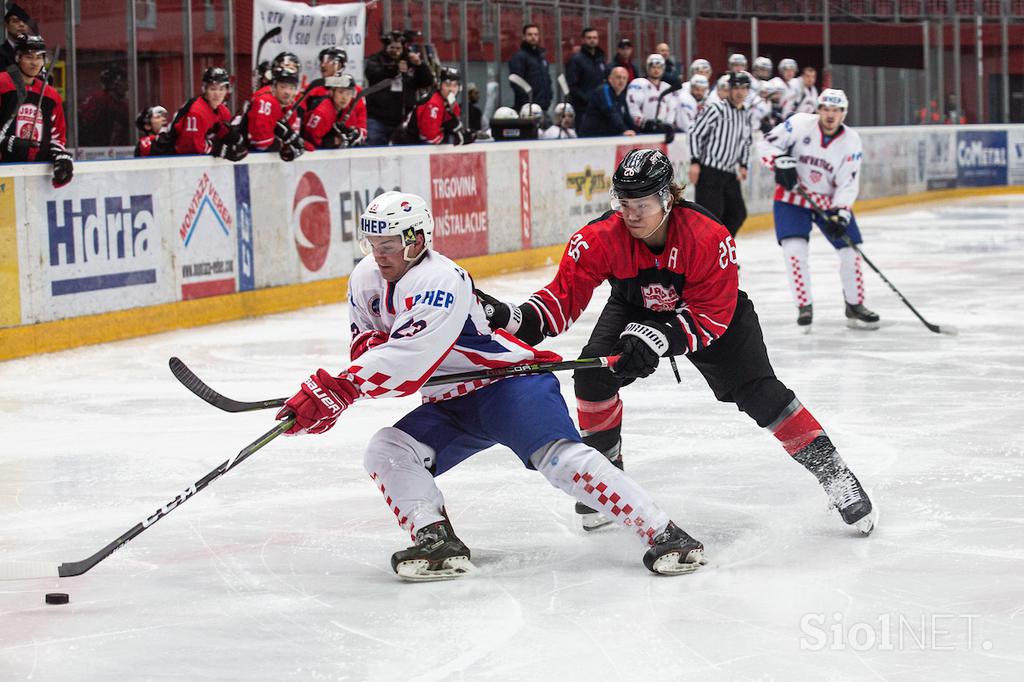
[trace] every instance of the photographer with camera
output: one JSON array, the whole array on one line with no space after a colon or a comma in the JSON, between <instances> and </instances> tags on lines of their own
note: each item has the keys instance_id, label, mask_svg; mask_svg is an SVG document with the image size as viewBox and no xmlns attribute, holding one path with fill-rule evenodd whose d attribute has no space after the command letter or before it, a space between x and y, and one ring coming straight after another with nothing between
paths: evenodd
<instances>
[{"instance_id":1,"label":"photographer with camera","mask_svg":"<svg viewBox=\"0 0 1024 682\"><path fill-rule=\"evenodd\" d=\"M368 127L367 146L385 146L389 144L395 131L403 123L408 113L416 106L417 89L432 87L434 80L431 72L419 51L407 49L408 36L400 31L393 31L382 36L384 48L368 58L364 69L369 87L385 80L391 79L391 87L367 96Z\"/></svg>"}]
</instances>

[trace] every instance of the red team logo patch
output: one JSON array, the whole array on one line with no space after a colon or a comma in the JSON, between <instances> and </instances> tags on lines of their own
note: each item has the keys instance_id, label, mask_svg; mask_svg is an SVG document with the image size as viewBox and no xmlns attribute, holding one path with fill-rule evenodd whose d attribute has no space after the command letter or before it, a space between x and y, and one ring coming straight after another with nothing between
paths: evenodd
<instances>
[{"instance_id":1,"label":"red team logo patch","mask_svg":"<svg viewBox=\"0 0 1024 682\"><path fill-rule=\"evenodd\" d=\"M315 272L322 268L326 260L330 244L330 213L328 200L323 184L314 172L305 172L297 183L293 201L292 226L296 246L300 259L308 271Z\"/></svg>"},{"instance_id":2,"label":"red team logo patch","mask_svg":"<svg viewBox=\"0 0 1024 682\"><path fill-rule=\"evenodd\" d=\"M662 284L654 283L642 287L641 292L643 297L644 307L654 311L662 312L667 311L674 311L680 298L673 287L666 289Z\"/></svg>"},{"instance_id":3,"label":"red team logo patch","mask_svg":"<svg viewBox=\"0 0 1024 682\"><path fill-rule=\"evenodd\" d=\"M810 177L812 184L816 184L820 181L822 177L822 172L815 170L810 171Z\"/></svg>"}]
</instances>

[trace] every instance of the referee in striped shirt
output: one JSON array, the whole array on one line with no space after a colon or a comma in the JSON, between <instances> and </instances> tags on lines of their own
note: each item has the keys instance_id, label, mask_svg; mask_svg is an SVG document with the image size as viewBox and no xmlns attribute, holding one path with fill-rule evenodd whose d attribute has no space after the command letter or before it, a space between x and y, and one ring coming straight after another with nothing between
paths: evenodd
<instances>
[{"instance_id":1,"label":"referee in striped shirt","mask_svg":"<svg viewBox=\"0 0 1024 682\"><path fill-rule=\"evenodd\" d=\"M691 130L689 140L691 159L689 179L696 189L695 202L704 207L722 222L734 237L747 216L740 185L746 178L752 132L749 113L744 103L750 93L751 77L747 72L741 71L728 74L729 92L726 98L706 107Z\"/></svg>"}]
</instances>

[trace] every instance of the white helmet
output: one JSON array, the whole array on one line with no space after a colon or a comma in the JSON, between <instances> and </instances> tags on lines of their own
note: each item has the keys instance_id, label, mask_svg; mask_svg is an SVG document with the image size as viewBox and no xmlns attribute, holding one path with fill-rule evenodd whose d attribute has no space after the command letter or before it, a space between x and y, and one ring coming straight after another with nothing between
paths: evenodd
<instances>
[{"instance_id":1,"label":"white helmet","mask_svg":"<svg viewBox=\"0 0 1024 682\"><path fill-rule=\"evenodd\" d=\"M772 63L771 59L763 56L759 56L754 60L753 65L754 69L761 68L765 68L770 71L772 68Z\"/></svg>"},{"instance_id":2,"label":"white helmet","mask_svg":"<svg viewBox=\"0 0 1024 682\"><path fill-rule=\"evenodd\" d=\"M555 105L554 110L554 116L561 116L562 114L575 115L574 107L569 103L563 102Z\"/></svg>"},{"instance_id":3,"label":"white helmet","mask_svg":"<svg viewBox=\"0 0 1024 682\"><path fill-rule=\"evenodd\" d=\"M360 216L357 236L364 253L370 253L367 237L401 236L405 249L405 261L412 261L408 254L409 248L415 244L416 232L423 233L426 250L432 248L432 237L434 222L427 202L418 195L396 191L388 191L376 197Z\"/></svg>"},{"instance_id":4,"label":"white helmet","mask_svg":"<svg viewBox=\"0 0 1024 682\"><path fill-rule=\"evenodd\" d=\"M705 89L709 87L709 81L707 77L702 74L697 73L692 75L689 81L692 89L694 87L705 88Z\"/></svg>"},{"instance_id":5,"label":"white helmet","mask_svg":"<svg viewBox=\"0 0 1024 682\"><path fill-rule=\"evenodd\" d=\"M543 110L538 103L527 103L522 106L519 113L519 118L523 119L532 118L540 119L543 115Z\"/></svg>"},{"instance_id":6,"label":"white helmet","mask_svg":"<svg viewBox=\"0 0 1024 682\"><path fill-rule=\"evenodd\" d=\"M747 67L748 62L746 56L740 53L734 53L729 56L728 61L728 67L741 66L744 71Z\"/></svg>"},{"instance_id":7,"label":"white helmet","mask_svg":"<svg viewBox=\"0 0 1024 682\"><path fill-rule=\"evenodd\" d=\"M828 88L821 92L816 103L818 107L836 107L846 112L848 108L848 99L843 90Z\"/></svg>"},{"instance_id":8,"label":"white helmet","mask_svg":"<svg viewBox=\"0 0 1024 682\"><path fill-rule=\"evenodd\" d=\"M519 117L513 108L505 106L497 108L491 118L492 121L497 120L517 120Z\"/></svg>"},{"instance_id":9,"label":"white helmet","mask_svg":"<svg viewBox=\"0 0 1024 682\"><path fill-rule=\"evenodd\" d=\"M700 73L706 76L710 75L712 68L710 63L707 59L699 58L692 62L689 68L691 75L695 73Z\"/></svg>"},{"instance_id":10,"label":"white helmet","mask_svg":"<svg viewBox=\"0 0 1024 682\"><path fill-rule=\"evenodd\" d=\"M716 83L716 91L726 90L730 90L729 75L725 74L718 79Z\"/></svg>"},{"instance_id":11,"label":"white helmet","mask_svg":"<svg viewBox=\"0 0 1024 682\"><path fill-rule=\"evenodd\" d=\"M648 56L646 60L646 66L659 66L664 67L666 63L664 57L660 54L656 53Z\"/></svg>"},{"instance_id":12,"label":"white helmet","mask_svg":"<svg viewBox=\"0 0 1024 682\"><path fill-rule=\"evenodd\" d=\"M785 58L780 60L778 65L778 69L780 73L787 69L792 69L793 71L797 71L798 67L797 63L794 59L790 58Z\"/></svg>"}]
</instances>

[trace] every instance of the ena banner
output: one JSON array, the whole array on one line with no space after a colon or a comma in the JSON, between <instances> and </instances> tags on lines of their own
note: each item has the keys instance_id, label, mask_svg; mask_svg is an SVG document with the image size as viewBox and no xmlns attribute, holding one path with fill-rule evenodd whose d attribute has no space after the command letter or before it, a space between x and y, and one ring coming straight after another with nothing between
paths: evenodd
<instances>
[{"instance_id":1,"label":"ena banner","mask_svg":"<svg viewBox=\"0 0 1024 682\"><path fill-rule=\"evenodd\" d=\"M366 14L365 4L361 2L324 5L313 7L307 4L285 0L254 0L252 45L254 60L260 39L269 31L280 26L282 32L266 43L260 56L261 60L272 60L275 55L283 51L294 52L300 59L302 66L300 86L304 89L310 81L320 78L318 55L324 48L337 47L348 53L345 72L351 74L357 83L363 83L363 72Z\"/></svg>"}]
</instances>

